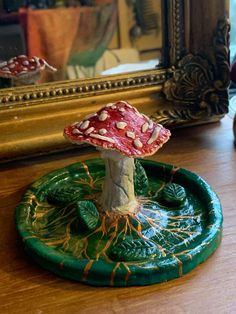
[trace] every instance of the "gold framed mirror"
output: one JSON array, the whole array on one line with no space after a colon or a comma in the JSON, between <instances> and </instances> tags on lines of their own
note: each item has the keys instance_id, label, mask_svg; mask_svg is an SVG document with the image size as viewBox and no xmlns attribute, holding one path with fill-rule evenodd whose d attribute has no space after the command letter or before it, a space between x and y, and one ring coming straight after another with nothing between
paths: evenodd
<instances>
[{"instance_id":1,"label":"gold framed mirror","mask_svg":"<svg viewBox=\"0 0 236 314\"><path fill-rule=\"evenodd\" d=\"M192 1L188 0L168 0L162 1L165 19L162 32L165 43L163 51L165 58L162 66L155 69L84 79L62 81L31 86L25 86L0 90L0 157L2 161L71 148L69 144L63 138L62 131L64 126L83 117L109 102L121 99L126 100L154 119L171 128L219 120L228 111L229 57L229 33L228 12L229 4L227 0Z\"/></svg>"}]
</instances>

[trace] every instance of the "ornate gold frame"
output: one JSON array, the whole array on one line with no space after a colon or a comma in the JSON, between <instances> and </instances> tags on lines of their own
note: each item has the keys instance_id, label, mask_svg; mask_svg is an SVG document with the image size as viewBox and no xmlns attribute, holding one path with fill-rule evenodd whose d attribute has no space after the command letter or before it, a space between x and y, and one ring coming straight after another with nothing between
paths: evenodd
<instances>
[{"instance_id":1,"label":"ornate gold frame","mask_svg":"<svg viewBox=\"0 0 236 314\"><path fill-rule=\"evenodd\" d=\"M43 153L66 149L71 146L63 139L62 130L65 125L81 118L85 115L96 110L101 106L109 102L121 99L127 100L139 109L158 121L170 127L176 127L201 123L218 120L227 112L228 104L228 97L227 90L229 82L229 42L228 38L229 30L229 24L227 19L229 5L228 0L200 0L196 1L184 0L167 0L167 20L165 32L165 38L169 46L166 62L169 66L154 70L83 80L67 81L32 86L4 89L0 93L0 157L2 161Z\"/></svg>"}]
</instances>

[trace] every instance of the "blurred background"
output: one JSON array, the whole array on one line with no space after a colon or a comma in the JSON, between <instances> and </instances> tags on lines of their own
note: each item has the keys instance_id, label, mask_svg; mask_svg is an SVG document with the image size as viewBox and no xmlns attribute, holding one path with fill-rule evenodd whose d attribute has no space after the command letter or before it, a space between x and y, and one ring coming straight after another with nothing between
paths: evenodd
<instances>
[{"instance_id":1,"label":"blurred background","mask_svg":"<svg viewBox=\"0 0 236 314\"><path fill-rule=\"evenodd\" d=\"M33 0L0 0L0 61L6 61L15 56L23 54L43 58L50 64L59 70L55 73L43 73L40 83L71 79L75 79L143 70L152 69L163 64L163 15L162 0ZM2 87L7 87L9 82L2 82Z\"/></svg>"}]
</instances>

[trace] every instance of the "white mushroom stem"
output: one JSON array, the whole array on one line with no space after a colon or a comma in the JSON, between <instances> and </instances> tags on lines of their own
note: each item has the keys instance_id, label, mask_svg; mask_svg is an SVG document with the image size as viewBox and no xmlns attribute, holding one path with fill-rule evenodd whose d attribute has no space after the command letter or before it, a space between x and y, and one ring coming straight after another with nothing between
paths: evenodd
<instances>
[{"instance_id":1,"label":"white mushroom stem","mask_svg":"<svg viewBox=\"0 0 236 314\"><path fill-rule=\"evenodd\" d=\"M137 201L135 197L134 188L133 175L134 177L134 159L123 155L115 151L105 150L101 150L101 158L103 158L105 162L105 167L106 172L105 177L101 199L101 204L104 211L122 214L132 213L136 211L138 207Z\"/></svg>"}]
</instances>

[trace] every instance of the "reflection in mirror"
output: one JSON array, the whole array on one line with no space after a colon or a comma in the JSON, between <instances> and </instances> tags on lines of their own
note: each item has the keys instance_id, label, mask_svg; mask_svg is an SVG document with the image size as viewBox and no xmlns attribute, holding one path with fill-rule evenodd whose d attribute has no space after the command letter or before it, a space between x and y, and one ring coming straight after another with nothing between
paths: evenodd
<instances>
[{"instance_id":1,"label":"reflection in mirror","mask_svg":"<svg viewBox=\"0 0 236 314\"><path fill-rule=\"evenodd\" d=\"M45 60L52 66L57 68L57 72L43 71L38 82L41 83L71 79L76 79L151 69L162 65L163 35L163 19L162 0L76 0L58 1L54 0L42 1L14 1L2 0L0 3L1 7L0 24L0 61L5 62L18 55L36 56ZM0 87L6 87L12 85L12 80L2 78Z\"/></svg>"},{"instance_id":2,"label":"reflection in mirror","mask_svg":"<svg viewBox=\"0 0 236 314\"><path fill-rule=\"evenodd\" d=\"M230 42L230 53L231 73L231 83L229 92L230 92L229 114L232 117L236 116L236 0L230 0L230 21L231 25ZM236 128L236 119L235 121L235 130Z\"/></svg>"}]
</instances>

